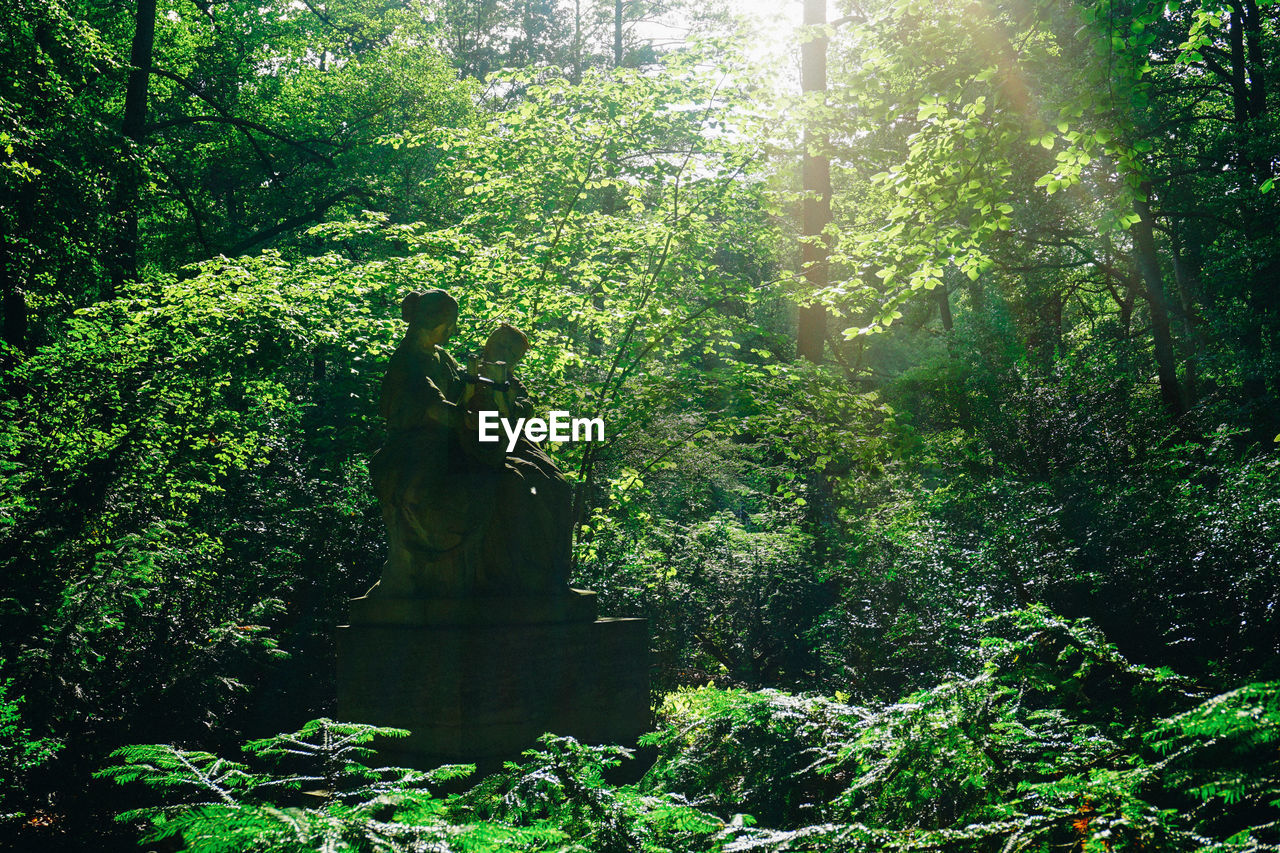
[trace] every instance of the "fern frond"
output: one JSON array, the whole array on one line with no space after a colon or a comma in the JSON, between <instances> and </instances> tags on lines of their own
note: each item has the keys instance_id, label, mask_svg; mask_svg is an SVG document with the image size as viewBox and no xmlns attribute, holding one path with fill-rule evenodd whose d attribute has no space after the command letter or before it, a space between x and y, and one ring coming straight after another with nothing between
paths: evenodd
<instances>
[{"instance_id":1,"label":"fern frond","mask_svg":"<svg viewBox=\"0 0 1280 853\"><path fill-rule=\"evenodd\" d=\"M224 759L207 752L181 749L164 743L123 747L112 752L109 757L120 759L126 763L105 768L95 773L95 778L108 778L119 783L140 782L152 788L162 790L187 790L212 795L225 804L235 804L235 794L261 783L261 777L249 772L246 765Z\"/></svg>"}]
</instances>

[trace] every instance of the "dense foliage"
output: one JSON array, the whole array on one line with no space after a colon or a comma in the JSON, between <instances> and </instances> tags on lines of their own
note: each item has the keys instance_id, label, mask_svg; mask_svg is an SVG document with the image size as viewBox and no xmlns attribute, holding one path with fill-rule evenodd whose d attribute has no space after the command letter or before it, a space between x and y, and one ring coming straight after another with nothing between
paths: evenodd
<instances>
[{"instance_id":1,"label":"dense foliage","mask_svg":"<svg viewBox=\"0 0 1280 853\"><path fill-rule=\"evenodd\" d=\"M1280 719L1275 683L1252 685L1201 702L1181 676L1130 664L1087 621L1067 622L1037 607L994 617L977 673L911 694L898 703L866 707L769 690L754 692L704 687L670 693L663 704L659 730L646 738L660 753L639 785L610 785L605 772L630 755L618 747L591 747L553 736L465 792L444 795L438 784L475 770L445 766L431 773L364 766L372 737L405 732L315 720L298 732L247 744L253 760L291 758L293 767L267 772L209 754L161 745L124 747L104 774L121 783L142 782L170 802L129 811L120 820L150 820L150 841L177 836L192 850L414 850L426 843L447 850L725 851L914 850L1269 850L1277 843ZM291 803L289 792L316 785L311 806Z\"/></svg>"},{"instance_id":2,"label":"dense foliage","mask_svg":"<svg viewBox=\"0 0 1280 853\"><path fill-rule=\"evenodd\" d=\"M730 850L1050 850L1055 849L1266 850L1277 844L1274 742L1277 738L1276 683L1254 685L1200 702L1177 674L1129 664L1088 622L1067 622L1038 607L992 618L976 674L913 693L894 705L858 707L769 691L752 693L707 688L672 694L664 707L665 726L650 738L662 748L658 763L645 779L645 787L678 792L705 791L702 807L717 812L730 807L769 815L768 825L735 830Z\"/></svg>"},{"instance_id":3,"label":"dense foliage","mask_svg":"<svg viewBox=\"0 0 1280 853\"><path fill-rule=\"evenodd\" d=\"M409 850L440 849L456 851L582 849L617 851L681 849L724 828L720 820L693 807L677 795L639 793L634 787L614 788L604 783L603 773L630 755L624 748L583 746L570 738L544 737L541 749L526 751L524 763L511 763L464 794L442 795L440 785L472 774L474 765L449 765L425 772L401 768L371 768L362 763L375 753L368 744L377 736L404 737L407 731L317 719L296 732L249 743L244 749L257 764L289 760L290 768L256 768L207 753L159 745L126 747L112 754L120 762L99 774L121 783L139 782L179 802L127 811L121 821L149 820L153 827L143 841L179 838L187 849L203 851ZM312 806L298 805L297 792L310 785L322 786L302 796L315 798Z\"/></svg>"},{"instance_id":4,"label":"dense foliage","mask_svg":"<svg viewBox=\"0 0 1280 853\"><path fill-rule=\"evenodd\" d=\"M1266 0L1052 0L836 3L828 24L794 33L826 51L825 91L794 96L767 35L722 4L638 0L140 1L0 0L0 647L0 840L43 849L131 848L138 836L191 849L1138 849L1276 850L1280 644L1280 269L1277 95L1280 6ZM332 628L379 573L386 545L367 467L383 436L376 394L407 291L446 286L463 305L455 356L474 350L501 319L526 329L534 346L520 369L540 405L606 420L606 440L550 448L574 487L574 584L597 590L605 613L648 617L653 634L657 761L638 785L613 783L627 750L549 737L522 762L483 778L370 767L371 727L333 722ZM830 222L802 250L797 213L811 207L814 158L830 162ZM831 318L820 364L797 357L796 306L817 301ZM816 240L826 247L824 291L804 275ZM165 796L147 806L135 781Z\"/></svg>"}]
</instances>

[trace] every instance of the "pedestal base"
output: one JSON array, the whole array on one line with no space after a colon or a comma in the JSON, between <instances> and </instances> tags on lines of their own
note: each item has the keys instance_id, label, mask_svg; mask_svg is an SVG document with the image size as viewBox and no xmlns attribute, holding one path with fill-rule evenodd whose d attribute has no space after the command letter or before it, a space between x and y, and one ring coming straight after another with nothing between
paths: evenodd
<instances>
[{"instance_id":1,"label":"pedestal base","mask_svg":"<svg viewBox=\"0 0 1280 853\"><path fill-rule=\"evenodd\" d=\"M339 719L409 729L410 738L384 742L380 749L382 762L426 768L443 763L487 763L516 757L544 732L572 736L588 743L632 744L649 726L649 642L646 619L594 619L594 593L569 596L457 601L370 598L353 601L350 624L337 629Z\"/></svg>"}]
</instances>

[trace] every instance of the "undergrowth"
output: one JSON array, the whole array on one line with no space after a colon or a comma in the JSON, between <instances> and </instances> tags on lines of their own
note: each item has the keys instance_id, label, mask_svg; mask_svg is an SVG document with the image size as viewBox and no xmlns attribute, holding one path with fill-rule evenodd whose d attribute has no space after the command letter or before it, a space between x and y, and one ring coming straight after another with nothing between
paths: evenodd
<instances>
[{"instance_id":1,"label":"undergrowth","mask_svg":"<svg viewBox=\"0 0 1280 853\"><path fill-rule=\"evenodd\" d=\"M471 766L445 766L429 772L371 766L373 738L404 736L404 731L316 719L298 732L248 743L244 762L160 744L117 750L118 763L100 773L121 783L141 782L165 801L126 812L119 819L149 824L143 843L174 839L192 851L636 851L1115 851L1280 851L1280 682L1254 683L1208 699L1176 673L1129 664L1087 620L1067 621L1040 607L991 618L980 670L880 707L858 707L825 697L703 688L672 692L661 707L657 729L642 740L657 749L657 760L638 785L611 786L604 771L631 757L630 750L546 735L536 748L463 793L441 793L441 784L473 773Z\"/></svg>"}]
</instances>

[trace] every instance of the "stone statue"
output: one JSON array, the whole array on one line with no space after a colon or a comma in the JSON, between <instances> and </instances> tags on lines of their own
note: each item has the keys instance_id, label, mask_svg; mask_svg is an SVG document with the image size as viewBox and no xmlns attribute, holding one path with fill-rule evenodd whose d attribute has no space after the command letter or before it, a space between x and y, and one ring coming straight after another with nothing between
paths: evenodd
<instances>
[{"instance_id":1,"label":"stone statue","mask_svg":"<svg viewBox=\"0 0 1280 853\"><path fill-rule=\"evenodd\" d=\"M441 346L457 331L458 303L443 290L410 293L402 303L402 317L410 326L390 360L382 387L381 411L387 421L387 441L371 462L371 475L389 536L389 553L381 581L369 594L376 597L433 598L567 594L571 521L570 486L543 450L524 439L508 454L504 442L478 442L478 412L495 410L503 417L528 417L533 408L524 388L510 373L528 349L528 339L516 328L503 323L486 344L483 364L476 359L466 374Z\"/></svg>"},{"instance_id":2,"label":"stone statue","mask_svg":"<svg viewBox=\"0 0 1280 853\"><path fill-rule=\"evenodd\" d=\"M401 305L408 329L387 365L380 408L387 421L387 441L371 462L371 475L389 535L389 556L379 585L351 603L348 622L336 629L337 705L340 718L408 729L413 734L379 750L381 762L426 768L457 762L498 763L518 756L544 732L555 731L592 743L628 743L649 728L649 635L644 619L597 618L596 593L568 588L571 517L570 487L545 451L528 439L479 442L479 416L530 417L534 406L515 372L530 344L514 326L500 325L464 372L442 347L456 331L458 304L441 289L409 294Z\"/></svg>"}]
</instances>

